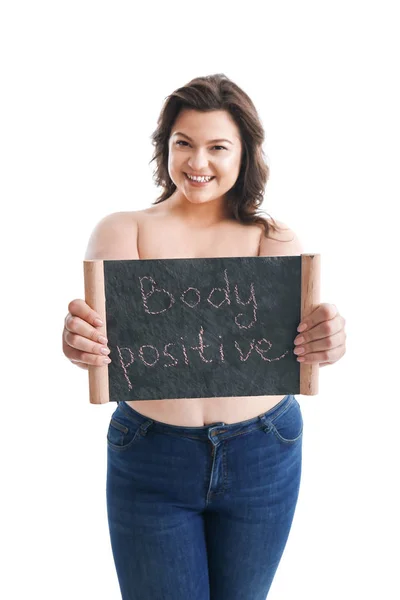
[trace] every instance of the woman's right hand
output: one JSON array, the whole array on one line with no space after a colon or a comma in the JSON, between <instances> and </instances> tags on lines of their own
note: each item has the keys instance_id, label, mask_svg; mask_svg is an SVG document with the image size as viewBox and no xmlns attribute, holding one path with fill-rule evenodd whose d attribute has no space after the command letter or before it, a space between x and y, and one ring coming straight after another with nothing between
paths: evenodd
<instances>
[{"instance_id":1,"label":"woman's right hand","mask_svg":"<svg viewBox=\"0 0 400 600\"><path fill-rule=\"evenodd\" d=\"M88 366L103 366L111 361L107 356L110 351L107 346L108 341L99 330L104 326L95 320L100 320L99 315L81 299L75 299L70 302L68 306L68 313L65 320L62 339L63 347L63 353L71 362L84 369L88 369Z\"/></svg>"}]
</instances>

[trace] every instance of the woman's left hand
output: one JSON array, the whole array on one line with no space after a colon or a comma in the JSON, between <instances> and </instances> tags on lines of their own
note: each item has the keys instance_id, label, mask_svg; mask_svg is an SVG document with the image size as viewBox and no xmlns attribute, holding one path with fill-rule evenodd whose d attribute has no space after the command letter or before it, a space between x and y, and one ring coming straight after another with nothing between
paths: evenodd
<instances>
[{"instance_id":1,"label":"woman's left hand","mask_svg":"<svg viewBox=\"0 0 400 600\"><path fill-rule=\"evenodd\" d=\"M323 366L337 362L345 353L346 334L344 330L345 320L339 313L335 305L324 303L318 305L316 309L306 317L302 321L297 330L298 332L301 324L307 324L307 328L297 335L294 341L295 347L294 353L299 355L298 359L301 364L319 364L319 366ZM299 352L302 348L304 352Z\"/></svg>"}]
</instances>

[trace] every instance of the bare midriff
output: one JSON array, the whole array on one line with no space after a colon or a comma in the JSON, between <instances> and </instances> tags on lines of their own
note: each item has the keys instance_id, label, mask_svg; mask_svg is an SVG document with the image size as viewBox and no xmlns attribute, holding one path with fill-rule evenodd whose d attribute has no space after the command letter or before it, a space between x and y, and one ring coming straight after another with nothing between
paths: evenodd
<instances>
[{"instance_id":1,"label":"bare midriff","mask_svg":"<svg viewBox=\"0 0 400 600\"><path fill-rule=\"evenodd\" d=\"M168 200L145 210L126 213L126 219L135 219L138 225L137 251L140 259L195 258L258 256L262 229L257 225L244 225L234 220L226 221L205 229L188 228L179 218L171 216L167 209ZM267 395L261 396L161 399L155 400L129 400L125 402L139 413L152 419L173 425L193 427L199 427L218 422L232 424L253 418L269 410L283 399L285 395Z\"/></svg>"}]
</instances>

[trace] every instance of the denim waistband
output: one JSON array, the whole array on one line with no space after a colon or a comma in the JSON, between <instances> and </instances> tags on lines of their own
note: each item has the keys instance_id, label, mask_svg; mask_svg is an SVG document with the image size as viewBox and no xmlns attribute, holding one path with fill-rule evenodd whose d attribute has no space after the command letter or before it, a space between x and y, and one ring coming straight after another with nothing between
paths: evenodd
<instances>
[{"instance_id":1,"label":"denim waistband","mask_svg":"<svg viewBox=\"0 0 400 600\"><path fill-rule=\"evenodd\" d=\"M261 428L268 430L268 421L276 418L282 412L288 409L291 404L295 401L295 395L289 394L269 410L262 414L248 420L230 424L226 424L223 422L217 422L204 426L192 427L172 425L151 418L143 415L135 410L124 401L118 402L118 407L126 416L137 424L161 433L180 435L184 437L190 437L198 439L207 439L211 436L216 436L220 439L228 438L237 435L250 432L253 430Z\"/></svg>"}]
</instances>

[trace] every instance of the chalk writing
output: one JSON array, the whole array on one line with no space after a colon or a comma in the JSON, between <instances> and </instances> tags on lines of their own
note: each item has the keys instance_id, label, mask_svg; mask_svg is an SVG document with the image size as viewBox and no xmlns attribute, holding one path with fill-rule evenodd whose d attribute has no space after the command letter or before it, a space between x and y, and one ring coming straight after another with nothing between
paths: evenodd
<instances>
[{"instance_id":1,"label":"chalk writing","mask_svg":"<svg viewBox=\"0 0 400 600\"><path fill-rule=\"evenodd\" d=\"M170 310L176 301L172 293L161 287L157 287L156 281L150 276L139 277L142 301L145 312L151 315L157 315ZM231 304L230 293L230 285L227 273L227 269L224 270L224 277L226 284L226 288L221 288L213 287L207 298L207 302L216 308L220 308L225 302L229 305ZM254 289L253 281L250 285L250 295L247 302L242 301L239 296L238 285L236 284L234 290L237 304L245 306L252 302L253 304L253 320L247 325L239 323L238 318L244 316L242 312L235 316L235 323L241 329L248 329L256 323L257 319L257 304ZM187 306L192 309L198 306L201 301L201 292L196 288L192 287L188 287L180 296L181 301ZM163 308L158 310L151 310L149 306L149 299L155 298L158 305L160 300L158 294L163 294L168 297L169 302L169 306ZM197 297L197 302L192 304L186 300L186 296L190 290L193 290ZM218 303L216 303L212 300L213 294L218 291L223 292L225 298ZM146 291L146 285L151 282L150 290Z\"/></svg>"},{"instance_id":2,"label":"chalk writing","mask_svg":"<svg viewBox=\"0 0 400 600\"><path fill-rule=\"evenodd\" d=\"M241 362L246 362L252 354L254 349L258 353L262 360L269 362L277 361L282 359L288 354L288 350L276 357L270 358L265 355L272 347L272 343L264 337L257 341L251 339L247 354L242 341L242 348L240 344L236 339L234 342L238 357ZM154 345L146 344L139 347L137 353L138 357L146 367L153 367L158 364L160 357L160 353ZM135 355L133 349L129 347L121 347L117 346L120 364L123 370L124 376L128 384L129 389L132 389L132 384L128 375L127 369L135 362ZM204 355L204 348L211 348L211 344L204 344L204 330L201 326L199 334L199 346L189 346L190 350L197 351L200 358L203 363L210 363L214 361L211 357L207 359ZM170 342L164 346L163 355L174 360L173 364L169 363L163 363L159 365L165 368L180 366L179 358L173 355L166 349L175 345L179 347L179 343ZM182 342L182 352L185 365L190 365L190 363L185 345ZM149 348L151 351L146 353L155 357L153 361L147 360L145 356L144 348ZM225 362L222 341L219 348L220 351L221 363ZM128 352L129 358L125 359L123 355L123 351ZM262 343L268 344L268 349L262 349ZM221 335L217 336L221 339Z\"/></svg>"},{"instance_id":3,"label":"chalk writing","mask_svg":"<svg viewBox=\"0 0 400 600\"><path fill-rule=\"evenodd\" d=\"M299 257L223 257L212 259L155 259L124 261L104 261L107 327L112 362L108 367L110 397L114 399L148 399L273 394L284 393L296 388L299 378L299 366L293 353L293 342L300 317L301 266Z\"/></svg>"}]
</instances>

